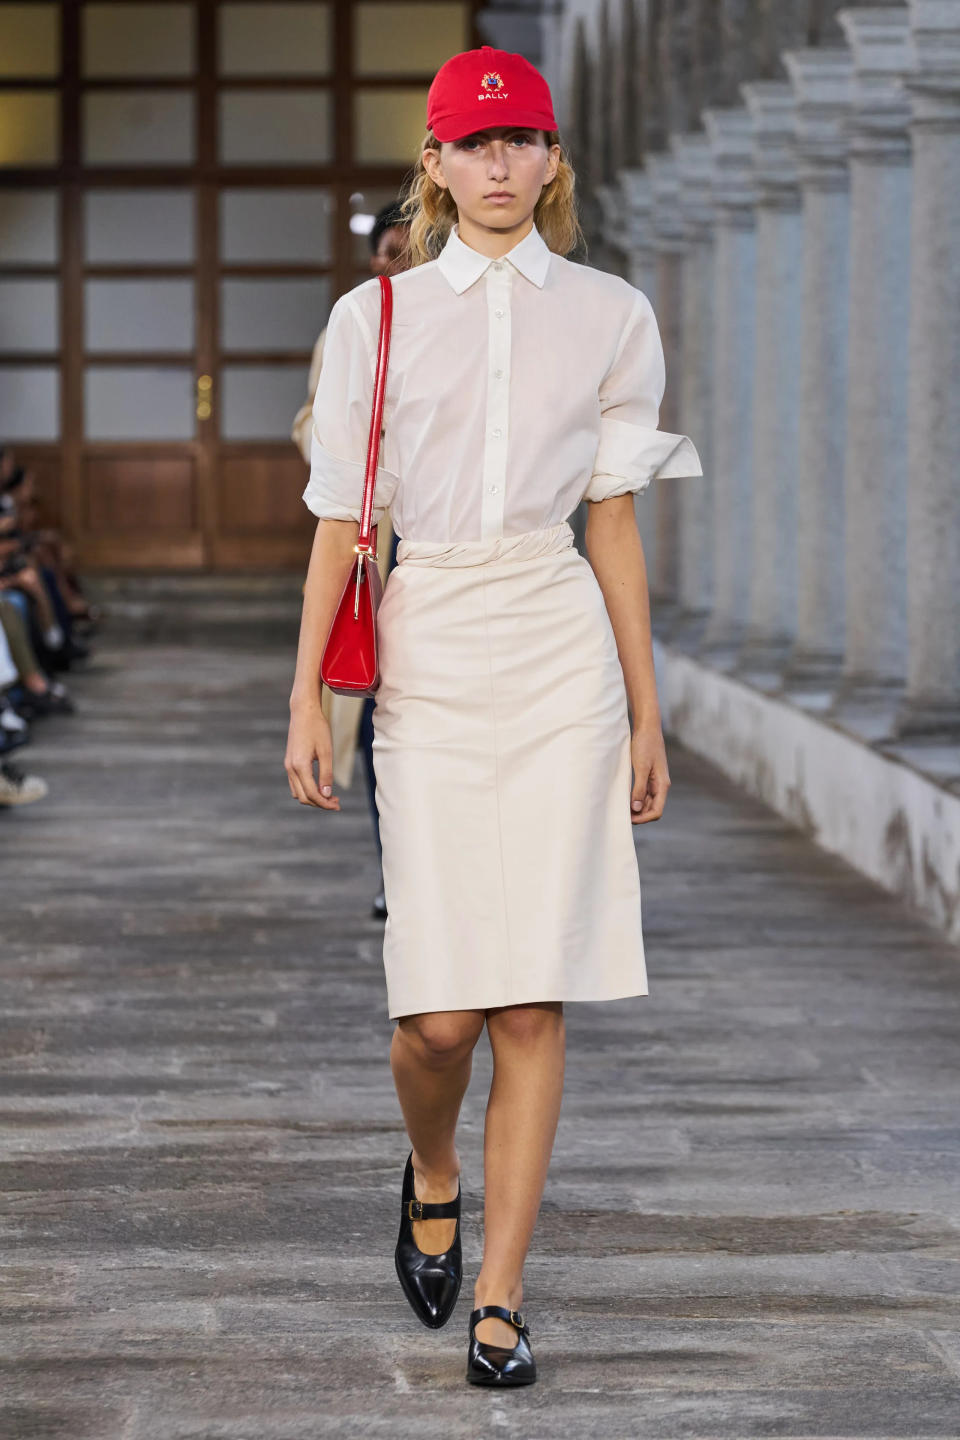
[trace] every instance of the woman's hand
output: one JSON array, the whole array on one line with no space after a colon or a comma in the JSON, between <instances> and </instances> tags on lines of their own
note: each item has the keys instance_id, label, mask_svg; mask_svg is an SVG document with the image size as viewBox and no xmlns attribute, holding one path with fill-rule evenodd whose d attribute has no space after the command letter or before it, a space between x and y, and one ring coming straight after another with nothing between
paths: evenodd
<instances>
[{"instance_id":1,"label":"woman's hand","mask_svg":"<svg viewBox=\"0 0 960 1440\"><path fill-rule=\"evenodd\" d=\"M631 795L631 821L635 824L661 819L670 783L664 740L661 729L657 728L635 729L632 734L631 751L634 779Z\"/></svg>"},{"instance_id":2,"label":"woman's hand","mask_svg":"<svg viewBox=\"0 0 960 1440\"><path fill-rule=\"evenodd\" d=\"M340 799L332 793L332 741L330 727L318 697L315 702L292 704L287 746L284 764L292 796L301 803L331 810L340 810ZM314 778L314 760L318 765L318 779Z\"/></svg>"}]
</instances>

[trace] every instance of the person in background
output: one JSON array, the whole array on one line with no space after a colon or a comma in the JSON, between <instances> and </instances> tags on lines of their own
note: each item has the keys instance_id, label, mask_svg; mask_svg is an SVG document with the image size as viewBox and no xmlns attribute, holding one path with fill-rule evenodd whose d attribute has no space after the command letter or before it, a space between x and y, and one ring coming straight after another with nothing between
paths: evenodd
<instances>
[{"instance_id":1,"label":"person in background","mask_svg":"<svg viewBox=\"0 0 960 1440\"><path fill-rule=\"evenodd\" d=\"M334 776L336 783L346 788L352 781L358 738L361 748L377 852L382 857L378 811L376 806L372 748L374 699L334 694L325 685L322 689L322 707L331 728L334 753ZM370 267L372 275L386 274L392 276L409 268L408 238L409 223L402 218L401 201L384 206L377 214L369 236L371 254ZM326 330L324 326L314 347L308 379L308 398L294 419L291 435L307 465L311 462L312 419L313 405L322 366ZM378 565L383 582L396 562L397 536L393 530L388 509L379 524L377 534ZM381 870L379 890L374 899L371 912L374 918L386 919L387 910Z\"/></svg>"},{"instance_id":2,"label":"person in background","mask_svg":"<svg viewBox=\"0 0 960 1440\"><path fill-rule=\"evenodd\" d=\"M16 681L18 673L4 631L0 628L0 756L4 756L11 750L28 741L25 723L17 716L7 702L7 689ZM6 808L30 803L47 795L47 783L40 777L27 774L18 767L5 759L0 759L0 811Z\"/></svg>"},{"instance_id":3,"label":"person in background","mask_svg":"<svg viewBox=\"0 0 960 1440\"><path fill-rule=\"evenodd\" d=\"M73 551L59 531L45 524L30 468L21 465L10 446L0 446L0 758L0 812L44 798L49 788L41 777L28 774L5 758L11 751L32 743L31 722L50 715L72 714L76 707L62 682L48 674L90 654L88 645L79 636L95 630L102 615L98 607L87 602L74 568Z\"/></svg>"},{"instance_id":4,"label":"person in background","mask_svg":"<svg viewBox=\"0 0 960 1440\"><path fill-rule=\"evenodd\" d=\"M18 463L8 447L0 457L0 591L22 594L35 648L47 670L68 669L72 661L89 658L89 648L79 636L79 627L96 619L69 568L68 551L57 530L37 528L42 517L36 496L33 472Z\"/></svg>"}]
</instances>

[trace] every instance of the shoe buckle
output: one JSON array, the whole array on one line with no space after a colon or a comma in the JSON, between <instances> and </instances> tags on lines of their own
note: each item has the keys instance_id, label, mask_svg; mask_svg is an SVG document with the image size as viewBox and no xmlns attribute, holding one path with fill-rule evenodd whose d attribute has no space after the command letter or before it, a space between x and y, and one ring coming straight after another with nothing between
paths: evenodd
<instances>
[{"instance_id":1,"label":"shoe buckle","mask_svg":"<svg viewBox=\"0 0 960 1440\"><path fill-rule=\"evenodd\" d=\"M521 1330L525 1329L525 1323L521 1312L516 1310L510 1310L509 1315L510 1321Z\"/></svg>"},{"instance_id":2,"label":"shoe buckle","mask_svg":"<svg viewBox=\"0 0 960 1440\"><path fill-rule=\"evenodd\" d=\"M408 1201L407 1210L408 1218L412 1220L418 1220L422 1219L422 1208L423 1202L418 1199L412 1199ZM414 1207L417 1207L415 1214Z\"/></svg>"}]
</instances>

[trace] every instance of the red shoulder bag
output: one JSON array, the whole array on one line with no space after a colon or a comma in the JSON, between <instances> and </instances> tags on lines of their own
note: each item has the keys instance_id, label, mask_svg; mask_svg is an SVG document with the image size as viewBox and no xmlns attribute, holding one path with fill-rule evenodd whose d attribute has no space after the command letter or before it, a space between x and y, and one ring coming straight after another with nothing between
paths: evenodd
<instances>
[{"instance_id":1,"label":"red shoulder bag","mask_svg":"<svg viewBox=\"0 0 960 1440\"><path fill-rule=\"evenodd\" d=\"M381 311L377 361L359 533L354 549L358 558L348 576L323 649L320 667L320 678L333 692L361 696L374 695L380 682L376 626L376 615L382 595L382 585L376 551L376 527L371 525L379 449L392 314L392 288L389 276L380 275Z\"/></svg>"}]
</instances>

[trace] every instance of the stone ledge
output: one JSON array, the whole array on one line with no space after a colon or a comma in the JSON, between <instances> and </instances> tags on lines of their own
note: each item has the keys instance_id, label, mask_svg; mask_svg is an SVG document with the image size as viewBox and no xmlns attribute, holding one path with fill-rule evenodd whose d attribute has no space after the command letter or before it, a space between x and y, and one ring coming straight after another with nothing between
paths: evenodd
<instances>
[{"instance_id":1,"label":"stone ledge","mask_svg":"<svg viewBox=\"0 0 960 1440\"><path fill-rule=\"evenodd\" d=\"M960 796L943 779L919 769L909 757L914 747L880 750L786 700L766 694L654 638L653 647L664 732L716 765L725 774L804 831L811 839L911 905L954 943L960 943Z\"/></svg>"}]
</instances>

